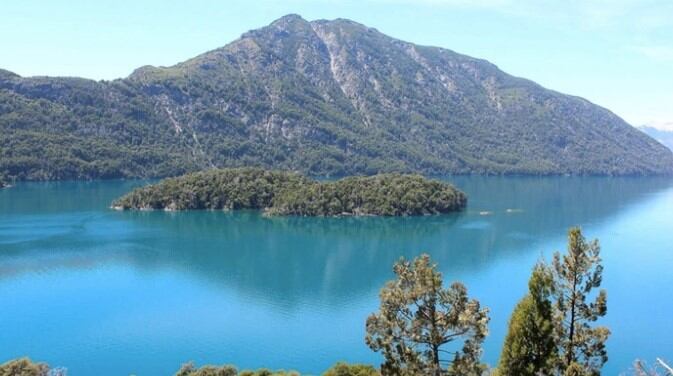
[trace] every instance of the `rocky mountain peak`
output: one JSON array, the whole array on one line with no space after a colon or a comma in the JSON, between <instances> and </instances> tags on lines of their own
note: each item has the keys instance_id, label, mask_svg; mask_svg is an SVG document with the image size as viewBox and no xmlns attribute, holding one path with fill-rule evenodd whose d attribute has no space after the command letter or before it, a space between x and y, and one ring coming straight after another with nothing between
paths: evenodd
<instances>
[{"instance_id":1,"label":"rocky mountain peak","mask_svg":"<svg viewBox=\"0 0 673 376\"><path fill-rule=\"evenodd\" d=\"M208 167L251 165L296 170L316 175L370 174L375 172L412 171L433 174L458 173L584 174L616 175L673 173L673 153L611 112L582 99L548 90L528 80L510 76L491 63L437 47L422 46L393 38L359 23L345 19L308 21L297 15L287 15L262 28L250 31L231 43L170 67L141 67L127 79L98 84L75 79L53 80L20 77L1 71L0 76L11 77L0 91L0 102L9 104L0 116L0 132L8 143L18 144L44 134L36 143L9 149L0 161L0 171L27 178L89 176L110 176L156 176ZM61 152L52 154L59 160L40 165L21 153L26 150L42 156L35 148L48 148L52 141ZM120 149L128 164L107 160ZM78 167L60 163L78 161Z\"/></svg>"}]
</instances>

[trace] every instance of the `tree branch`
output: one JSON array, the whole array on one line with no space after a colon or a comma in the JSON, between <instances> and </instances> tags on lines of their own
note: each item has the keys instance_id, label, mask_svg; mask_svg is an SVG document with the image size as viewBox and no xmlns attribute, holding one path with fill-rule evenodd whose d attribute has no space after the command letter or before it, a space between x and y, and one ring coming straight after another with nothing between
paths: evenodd
<instances>
[{"instance_id":1,"label":"tree branch","mask_svg":"<svg viewBox=\"0 0 673 376\"><path fill-rule=\"evenodd\" d=\"M673 375L673 368L672 368L664 362L661 358L657 358L656 361L666 370L669 375Z\"/></svg>"}]
</instances>

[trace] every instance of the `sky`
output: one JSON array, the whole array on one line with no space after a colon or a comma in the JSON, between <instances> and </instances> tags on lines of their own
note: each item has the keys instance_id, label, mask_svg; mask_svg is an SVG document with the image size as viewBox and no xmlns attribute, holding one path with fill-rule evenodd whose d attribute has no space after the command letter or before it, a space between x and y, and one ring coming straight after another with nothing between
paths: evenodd
<instances>
[{"instance_id":1,"label":"sky","mask_svg":"<svg viewBox=\"0 0 673 376\"><path fill-rule=\"evenodd\" d=\"M169 66L231 42L248 30L261 27L286 14L296 13L308 20L346 18L365 24L393 37L418 44L438 46L490 61L508 73L533 80L550 89L582 97L609 109L636 126L648 124L673 130L673 1L669 0L294 0L192 0L188 1L130 0L48 0L4 1L0 6L0 67L22 75L75 76L107 80L124 77L142 65Z\"/></svg>"}]
</instances>

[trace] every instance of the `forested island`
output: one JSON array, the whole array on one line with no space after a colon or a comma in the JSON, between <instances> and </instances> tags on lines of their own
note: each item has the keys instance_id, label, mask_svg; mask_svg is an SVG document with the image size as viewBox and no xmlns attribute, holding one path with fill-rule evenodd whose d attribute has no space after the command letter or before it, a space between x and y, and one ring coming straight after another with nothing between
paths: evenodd
<instances>
[{"instance_id":1,"label":"forested island","mask_svg":"<svg viewBox=\"0 0 673 376\"><path fill-rule=\"evenodd\" d=\"M112 208L120 210L227 210L250 209L264 210L269 215L325 216L412 216L448 213L464 209L467 203L467 196L450 184L418 175L392 174L381 174L368 177L349 177L334 181L317 181L293 172L266 170L258 168L234 168L230 169L213 169L164 180L159 183L136 189L112 203Z\"/></svg>"}]
</instances>

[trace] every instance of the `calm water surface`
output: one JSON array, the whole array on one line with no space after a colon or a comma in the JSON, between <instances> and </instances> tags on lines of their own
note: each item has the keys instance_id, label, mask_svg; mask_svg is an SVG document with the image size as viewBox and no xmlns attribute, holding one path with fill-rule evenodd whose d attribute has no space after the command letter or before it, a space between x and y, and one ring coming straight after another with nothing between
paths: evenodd
<instances>
[{"instance_id":1,"label":"calm water surface","mask_svg":"<svg viewBox=\"0 0 673 376\"><path fill-rule=\"evenodd\" d=\"M628 370L634 358L652 360L658 356L673 360L673 180L660 178L538 178L457 177L452 180L471 197L468 210L462 214L417 218L265 218L254 212L117 212L106 209L112 199L144 182L88 182L24 183L0 192L0 361L24 355L69 369L69 375L171 375L187 360L203 363L233 363L243 368L288 368L316 374L339 360L379 364L380 359L364 345L364 320L378 305L378 289L392 276L391 265L397 258L427 252L438 262L446 281L463 280L472 295L491 309L490 335L485 344L484 361L496 364L511 309L525 291L530 269L537 260L563 248L566 228L581 224L588 236L601 238L605 268L604 286L608 291L608 316L602 321L612 329L605 374L612 375Z\"/></svg>"}]
</instances>

